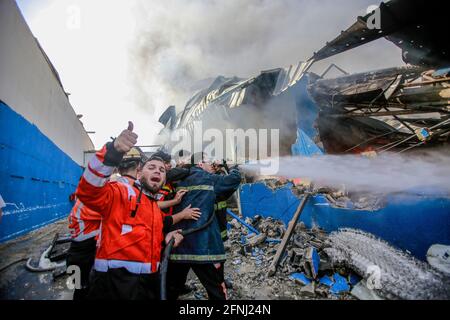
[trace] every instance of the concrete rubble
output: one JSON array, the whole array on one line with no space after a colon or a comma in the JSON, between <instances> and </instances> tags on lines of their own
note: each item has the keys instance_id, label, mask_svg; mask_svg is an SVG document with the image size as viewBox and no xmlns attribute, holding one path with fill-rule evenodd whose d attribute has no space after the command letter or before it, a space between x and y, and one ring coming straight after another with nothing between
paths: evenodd
<instances>
[{"instance_id":1,"label":"concrete rubble","mask_svg":"<svg viewBox=\"0 0 450 320\"><path fill-rule=\"evenodd\" d=\"M276 274L272 277L268 277L268 270L286 229L283 223L272 218L264 218L256 215L253 219L248 218L244 221L256 229L261 233L255 234L235 219L229 221L229 239L226 243L228 259L225 266L226 281L229 287L228 291L230 299L260 299L264 300L273 299L299 300L312 299L350 300L355 299L350 293L351 284L347 284L347 279L356 276L348 269L342 268L334 269L323 251L328 236L324 231L317 228L307 229L303 223L299 223L296 227L295 232L282 258ZM204 299L208 296L194 275L187 282L194 290L181 298L185 299ZM345 282L346 288L336 287L336 291L331 290L338 277ZM324 283L320 279L325 276L330 278L329 283Z\"/></svg>"},{"instance_id":2,"label":"concrete rubble","mask_svg":"<svg viewBox=\"0 0 450 320\"><path fill-rule=\"evenodd\" d=\"M440 246L430 249L429 258L439 257L441 264L436 266L416 260L409 255L370 235L357 230L345 229L329 234L318 228L308 229L302 222L298 223L283 255L275 276L268 277L269 268L286 229L283 223L270 217L257 216L245 219L247 226L235 219L229 219L229 239L225 244L227 255L225 271L229 300L311 300L326 299L330 300L417 299L449 299L450 278L440 267L447 256L448 247ZM64 276L54 279L51 272L35 273L28 272L25 267L25 260L32 256L35 265L48 246L50 237L56 233L62 234L66 232L65 220L0 247L0 256L10 258L2 264L2 280L0 284L0 294L1 298L32 299L71 299L71 293L64 284L68 278ZM187 286L192 288L191 292L180 298L184 300L207 300L207 294L195 275L189 274ZM377 265L381 268L380 290L368 267Z\"/></svg>"},{"instance_id":3,"label":"concrete rubble","mask_svg":"<svg viewBox=\"0 0 450 320\"><path fill-rule=\"evenodd\" d=\"M448 298L449 294L448 278L424 262L418 261L408 254L392 247L381 240L360 231L343 229L329 234L318 228L307 229L301 221L296 227L293 235L282 257L276 273L272 278L268 276L269 268L286 229L281 221L257 216L252 219L248 218L244 221L260 233L256 234L235 219L229 221L229 239L226 243L228 259L225 266L226 281L228 289L229 298L235 300L272 299L295 300L325 299L334 300L348 300L411 299ZM188 282L195 290L181 298L185 299L207 299L207 294L194 275ZM367 263L380 266L382 278L380 288L374 279L374 275ZM407 268L411 273L407 275L401 271ZM369 253L368 247L372 248Z\"/></svg>"}]
</instances>

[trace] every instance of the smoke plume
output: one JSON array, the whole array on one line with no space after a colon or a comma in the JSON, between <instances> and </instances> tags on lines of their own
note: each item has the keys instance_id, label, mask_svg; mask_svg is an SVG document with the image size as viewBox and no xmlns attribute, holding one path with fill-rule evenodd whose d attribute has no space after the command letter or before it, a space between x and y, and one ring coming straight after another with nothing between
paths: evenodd
<instances>
[{"instance_id":1,"label":"smoke plume","mask_svg":"<svg viewBox=\"0 0 450 320\"><path fill-rule=\"evenodd\" d=\"M340 188L344 185L348 191L363 192L387 193L396 192L433 193L433 191L450 192L450 155L448 150L444 151L422 152L418 154L411 154L407 155L397 154L383 154L374 158L370 158L354 155L327 155L312 157L292 157L279 159L279 170L278 175L290 178L307 178L320 185ZM257 172L261 166L248 164L241 167L248 172Z\"/></svg>"},{"instance_id":2,"label":"smoke plume","mask_svg":"<svg viewBox=\"0 0 450 320\"><path fill-rule=\"evenodd\" d=\"M306 0L250 0L246 1L236 0L219 1L215 0L159 0L145 1L138 1L134 11L136 20L136 35L131 47L130 56L131 68L130 73L135 103L142 108L159 116L166 107L175 104L180 110L191 95L201 86L205 87L204 79L214 78L218 75L248 77L258 74L261 70L287 66L308 58L330 40L353 23L358 15L364 15L369 5L374 4L374 0L348 0L344 1L324 0L320 1ZM402 64L398 49L384 39L359 50L354 57L344 54L337 60L341 67L350 71L361 71Z\"/></svg>"}]
</instances>

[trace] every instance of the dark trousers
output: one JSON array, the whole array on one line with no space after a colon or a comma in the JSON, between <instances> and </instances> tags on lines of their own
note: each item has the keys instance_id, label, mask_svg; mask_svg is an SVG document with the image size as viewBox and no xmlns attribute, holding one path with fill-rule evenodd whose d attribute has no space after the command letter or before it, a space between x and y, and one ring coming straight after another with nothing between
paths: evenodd
<instances>
[{"instance_id":1,"label":"dark trousers","mask_svg":"<svg viewBox=\"0 0 450 320\"><path fill-rule=\"evenodd\" d=\"M224 280L224 263L209 263L205 264L183 263L177 263L169 262L167 278L168 290L168 300L177 300L186 282L189 271L191 268L206 290L210 300L227 300L227 293Z\"/></svg>"},{"instance_id":2,"label":"dark trousers","mask_svg":"<svg viewBox=\"0 0 450 320\"><path fill-rule=\"evenodd\" d=\"M94 264L96 252L96 242L95 238L93 238L78 242L72 241L67 256L66 261L67 267L72 265L80 267L81 285L81 289L75 289L74 293L73 300L83 300L85 299L89 289L89 281L91 270Z\"/></svg>"},{"instance_id":3,"label":"dark trousers","mask_svg":"<svg viewBox=\"0 0 450 320\"><path fill-rule=\"evenodd\" d=\"M94 271L92 276L90 288L87 298L89 300L160 300L160 280L159 273L149 274L142 274L140 275L131 273L124 268L118 268L116 269L110 269L106 272L102 272Z\"/></svg>"}]
</instances>

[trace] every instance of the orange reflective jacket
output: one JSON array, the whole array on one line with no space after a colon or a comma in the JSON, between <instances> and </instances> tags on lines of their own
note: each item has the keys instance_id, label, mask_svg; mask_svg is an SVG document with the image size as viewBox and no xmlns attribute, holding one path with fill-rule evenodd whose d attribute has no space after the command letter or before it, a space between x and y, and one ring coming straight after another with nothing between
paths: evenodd
<instances>
[{"instance_id":1,"label":"orange reflective jacket","mask_svg":"<svg viewBox=\"0 0 450 320\"><path fill-rule=\"evenodd\" d=\"M79 200L77 200L74 207L73 207L69 216L69 227L72 239L75 241L80 242L94 237L98 235L102 218L100 214L92 210L87 207Z\"/></svg>"},{"instance_id":2,"label":"orange reflective jacket","mask_svg":"<svg viewBox=\"0 0 450 320\"><path fill-rule=\"evenodd\" d=\"M102 215L102 223L94 269L103 273L112 268L125 268L130 272L138 274L157 272L159 267L163 240L163 215L155 200L143 195L138 206L137 197L141 191L135 186L119 182L109 182L109 177L120 160L117 156L115 161L110 160L115 158L107 153L118 153L113 148L112 143L109 143L91 159L84 173L77 190L77 196L83 203ZM137 209L136 213L133 218L131 213Z\"/></svg>"}]
</instances>

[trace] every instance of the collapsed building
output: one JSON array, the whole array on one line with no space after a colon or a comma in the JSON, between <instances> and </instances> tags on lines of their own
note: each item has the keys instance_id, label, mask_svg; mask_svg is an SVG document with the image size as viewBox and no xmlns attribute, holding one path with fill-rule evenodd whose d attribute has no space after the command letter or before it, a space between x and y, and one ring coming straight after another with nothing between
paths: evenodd
<instances>
[{"instance_id":1,"label":"collapsed building","mask_svg":"<svg viewBox=\"0 0 450 320\"><path fill-rule=\"evenodd\" d=\"M180 129L192 132L196 121L201 121L204 128L241 128L274 128L280 130L280 156L308 156L358 154L374 156L387 152L399 154L424 151L433 148L448 149L450 130L450 67L449 45L438 36L445 27L443 15L436 2L393 0L379 6L375 11L357 19L355 23L305 61L289 67L263 71L257 76L248 79L219 77L207 88L196 93L187 103L183 111L177 114L175 107L169 107L159 120L164 126L162 136ZM315 189L307 183L276 178L260 177L259 181L251 178L240 188L238 205L241 216L252 221L255 216L279 220L288 226L302 200L308 195L309 199L303 210L300 220L309 228L318 227L328 233L332 232L336 248L328 251L330 260L338 262L348 261L347 266L358 272L360 276L367 279L368 274L363 270L371 265L382 265L382 272L395 279L395 262L404 261L416 275L435 274L424 262L435 244L450 245L450 198L447 191L424 195L420 192L378 195L371 194L353 195L346 194L345 190ZM401 48L405 66L354 74L350 74L333 64L320 75L309 71L314 63L381 38L385 38ZM416 290L408 296L402 296L394 289L384 297L420 298L449 296L444 277L440 274L427 279L436 284L436 294L420 295ZM331 67L344 74L335 78L326 78ZM372 246L375 253L362 257L361 247ZM385 250L390 246L392 254L388 257L376 250ZM378 28L371 26L375 14L380 19ZM346 236L358 240L344 242ZM243 160L234 155L232 160L239 162ZM405 278L396 284L414 280ZM441 261L449 251L444 249ZM166 149L174 146L167 141Z\"/></svg>"},{"instance_id":2,"label":"collapsed building","mask_svg":"<svg viewBox=\"0 0 450 320\"><path fill-rule=\"evenodd\" d=\"M448 137L450 132L449 83L450 62L448 44L440 38L446 20L433 2L393 0L379 6L380 28L370 29L368 23L374 13L358 18L357 22L305 61L286 68L267 70L249 79L219 77L189 100L182 112L177 114L175 107L169 107L159 120L164 124L163 137L178 129L193 131L196 120L201 120L205 128L272 128L280 131L280 155L310 157L328 154L361 154L374 155L386 152L407 153L437 147L448 148ZM233 299L355 299L449 299L450 199L448 193L350 194L346 191L311 184L306 179L292 180L279 177L247 177L239 192L238 205L230 211L226 274L231 282ZM66 226L63 220L0 248L4 261L1 267L0 297L67 299L71 294L66 285L65 257L70 240L66 235ZM329 65L344 74L338 78L327 78L329 68L319 75L309 71L314 63L383 37L400 47L406 66L354 74L349 74L335 65ZM203 299L207 297L194 278L190 282L197 287L186 299ZM39 277L23 273L18 262L24 262L28 271L40 273ZM49 248L42 252L42 248L48 245L48 236L56 234ZM70 188L64 188L60 198L68 198ZM276 272L270 276L267 271L274 267ZM63 215L65 211L61 209L54 216ZM232 161L242 161L235 156ZM71 180L78 175L70 174Z\"/></svg>"},{"instance_id":3,"label":"collapsed building","mask_svg":"<svg viewBox=\"0 0 450 320\"><path fill-rule=\"evenodd\" d=\"M375 149L404 151L409 147L428 147L448 143L449 123L449 67L450 59L446 42L441 42L437 35L443 27L436 16L439 10L434 5L421 1L414 3L399 0L380 4L381 29L368 29L367 22L371 15L359 17L357 22L306 61L284 68L262 71L260 75L249 79L217 77L208 88L197 92L187 103L183 111L176 115L175 107L169 107L159 120L165 125L164 133L183 128L191 132L195 120L203 120L203 126L219 127L218 123L244 129L251 128L256 124L261 128L278 128L283 142L281 154L299 154L298 145L303 139L310 140L323 152L337 154ZM319 61L383 37L401 48L406 66L349 75L343 70L333 64L320 76L308 71L314 62ZM326 75L333 66L346 75L332 79L325 79ZM424 12L420 16L415 12Z\"/></svg>"}]
</instances>

